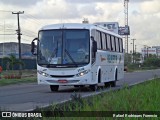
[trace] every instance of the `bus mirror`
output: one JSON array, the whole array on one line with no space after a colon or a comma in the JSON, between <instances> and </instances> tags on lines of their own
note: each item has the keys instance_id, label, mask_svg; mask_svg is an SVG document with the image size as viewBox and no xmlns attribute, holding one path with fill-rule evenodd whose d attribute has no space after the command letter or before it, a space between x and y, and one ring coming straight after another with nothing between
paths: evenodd
<instances>
[{"instance_id":1,"label":"bus mirror","mask_svg":"<svg viewBox=\"0 0 160 120\"><path fill-rule=\"evenodd\" d=\"M93 41L93 52L97 52L97 42L95 41Z\"/></svg>"},{"instance_id":2,"label":"bus mirror","mask_svg":"<svg viewBox=\"0 0 160 120\"><path fill-rule=\"evenodd\" d=\"M38 42L38 38L35 38L31 43L31 52L33 55L37 55L35 42L33 41L37 40Z\"/></svg>"},{"instance_id":3,"label":"bus mirror","mask_svg":"<svg viewBox=\"0 0 160 120\"><path fill-rule=\"evenodd\" d=\"M93 36L91 37L92 41L92 49L94 53L97 52L97 42L95 41Z\"/></svg>"}]
</instances>

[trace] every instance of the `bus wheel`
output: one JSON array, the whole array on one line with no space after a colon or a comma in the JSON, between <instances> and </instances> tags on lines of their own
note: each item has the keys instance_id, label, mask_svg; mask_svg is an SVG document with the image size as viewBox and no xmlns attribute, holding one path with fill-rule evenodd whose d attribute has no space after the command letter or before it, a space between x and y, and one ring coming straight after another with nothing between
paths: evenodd
<instances>
[{"instance_id":1,"label":"bus wheel","mask_svg":"<svg viewBox=\"0 0 160 120\"><path fill-rule=\"evenodd\" d=\"M117 86L116 85L116 80L115 80L111 82L110 81L110 86L113 87Z\"/></svg>"},{"instance_id":2,"label":"bus wheel","mask_svg":"<svg viewBox=\"0 0 160 120\"><path fill-rule=\"evenodd\" d=\"M96 84L92 85L89 86L92 91L96 91L98 89L98 85Z\"/></svg>"},{"instance_id":3,"label":"bus wheel","mask_svg":"<svg viewBox=\"0 0 160 120\"><path fill-rule=\"evenodd\" d=\"M75 88L80 87L81 87L81 88L86 86L84 85L74 85L74 87L77 87Z\"/></svg>"},{"instance_id":4,"label":"bus wheel","mask_svg":"<svg viewBox=\"0 0 160 120\"><path fill-rule=\"evenodd\" d=\"M105 84L105 87L115 87L116 85L116 79L115 81L107 82L103 83Z\"/></svg>"},{"instance_id":5,"label":"bus wheel","mask_svg":"<svg viewBox=\"0 0 160 120\"><path fill-rule=\"evenodd\" d=\"M104 85L105 83L105 87L110 87L110 85L111 87L110 82L105 82Z\"/></svg>"},{"instance_id":6,"label":"bus wheel","mask_svg":"<svg viewBox=\"0 0 160 120\"><path fill-rule=\"evenodd\" d=\"M51 92L52 91L58 91L59 85L50 85Z\"/></svg>"},{"instance_id":7,"label":"bus wheel","mask_svg":"<svg viewBox=\"0 0 160 120\"><path fill-rule=\"evenodd\" d=\"M115 87L116 86L117 76L117 69L116 71L115 80L110 82L111 87Z\"/></svg>"}]
</instances>

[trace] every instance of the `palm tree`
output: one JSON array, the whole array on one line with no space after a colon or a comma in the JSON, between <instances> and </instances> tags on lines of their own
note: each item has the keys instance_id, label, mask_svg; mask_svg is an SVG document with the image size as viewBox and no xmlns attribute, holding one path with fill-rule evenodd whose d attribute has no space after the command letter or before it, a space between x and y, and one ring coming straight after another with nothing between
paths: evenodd
<instances>
[{"instance_id":1,"label":"palm tree","mask_svg":"<svg viewBox=\"0 0 160 120\"><path fill-rule=\"evenodd\" d=\"M3 59L7 61L8 61L7 64L8 67L11 68L12 71L13 69L16 64L24 66L24 63L15 57L15 55L11 54L10 53L9 57L4 57Z\"/></svg>"}]
</instances>

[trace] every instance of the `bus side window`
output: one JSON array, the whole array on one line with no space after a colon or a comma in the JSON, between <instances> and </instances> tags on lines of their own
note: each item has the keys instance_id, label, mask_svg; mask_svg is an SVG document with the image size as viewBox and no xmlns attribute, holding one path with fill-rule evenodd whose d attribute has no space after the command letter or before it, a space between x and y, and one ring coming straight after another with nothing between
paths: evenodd
<instances>
[{"instance_id":1,"label":"bus side window","mask_svg":"<svg viewBox=\"0 0 160 120\"><path fill-rule=\"evenodd\" d=\"M115 50L114 50L115 52L117 48L116 43L116 37L114 35L114 42Z\"/></svg>"},{"instance_id":2,"label":"bus side window","mask_svg":"<svg viewBox=\"0 0 160 120\"><path fill-rule=\"evenodd\" d=\"M121 38L121 47L122 47L121 51L123 52L123 40Z\"/></svg>"},{"instance_id":3,"label":"bus side window","mask_svg":"<svg viewBox=\"0 0 160 120\"><path fill-rule=\"evenodd\" d=\"M115 51L115 42L114 38L115 40L114 36L111 36L111 42L112 46L111 44L112 48L112 51Z\"/></svg>"},{"instance_id":4,"label":"bus side window","mask_svg":"<svg viewBox=\"0 0 160 120\"><path fill-rule=\"evenodd\" d=\"M117 37L115 38L116 46L116 52L120 52L119 47L119 41Z\"/></svg>"},{"instance_id":5,"label":"bus side window","mask_svg":"<svg viewBox=\"0 0 160 120\"><path fill-rule=\"evenodd\" d=\"M119 42L120 48L119 47L121 53L122 51L123 53L123 44L122 39L119 38Z\"/></svg>"},{"instance_id":6,"label":"bus side window","mask_svg":"<svg viewBox=\"0 0 160 120\"><path fill-rule=\"evenodd\" d=\"M97 47L98 49L102 49L101 38L99 30L98 32L97 30L96 35Z\"/></svg>"},{"instance_id":7,"label":"bus side window","mask_svg":"<svg viewBox=\"0 0 160 120\"><path fill-rule=\"evenodd\" d=\"M107 34L105 34L106 46L106 50L109 50L108 45Z\"/></svg>"},{"instance_id":8,"label":"bus side window","mask_svg":"<svg viewBox=\"0 0 160 120\"><path fill-rule=\"evenodd\" d=\"M107 46L108 50L111 50L111 45L110 36L111 35L107 34Z\"/></svg>"},{"instance_id":9,"label":"bus side window","mask_svg":"<svg viewBox=\"0 0 160 120\"><path fill-rule=\"evenodd\" d=\"M105 50L106 50L106 38L104 33L101 33L102 39L102 49Z\"/></svg>"}]
</instances>

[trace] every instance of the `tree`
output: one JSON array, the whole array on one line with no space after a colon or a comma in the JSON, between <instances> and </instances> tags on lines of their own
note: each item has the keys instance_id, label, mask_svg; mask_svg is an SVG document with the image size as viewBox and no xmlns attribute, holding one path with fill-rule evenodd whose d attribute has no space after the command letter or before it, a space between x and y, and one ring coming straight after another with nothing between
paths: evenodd
<instances>
[{"instance_id":1,"label":"tree","mask_svg":"<svg viewBox=\"0 0 160 120\"><path fill-rule=\"evenodd\" d=\"M18 64L16 65L22 64L20 65L24 66L24 63L20 61L20 60L15 57L16 56L12 54L11 53L9 57L4 57L3 59L7 61L8 61L6 67L6 68L10 69L10 67L12 71L13 70L15 65Z\"/></svg>"},{"instance_id":2,"label":"tree","mask_svg":"<svg viewBox=\"0 0 160 120\"><path fill-rule=\"evenodd\" d=\"M157 58L153 56L153 57L148 58L145 60L143 64L148 67L152 67L150 66L155 67L160 67L160 58Z\"/></svg>"}]
</instances>

